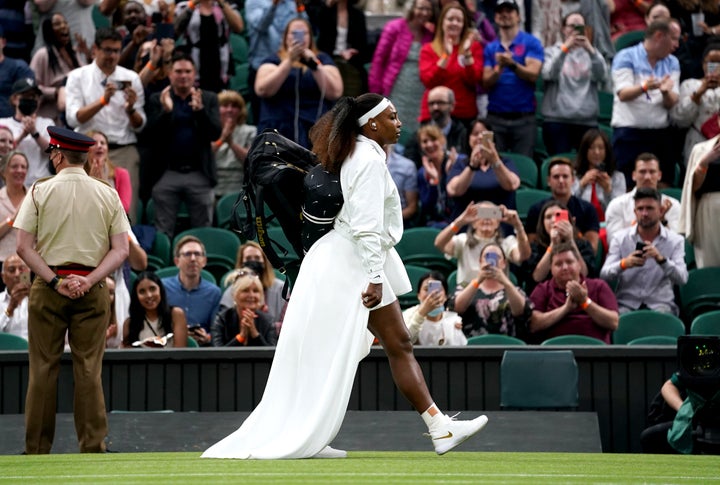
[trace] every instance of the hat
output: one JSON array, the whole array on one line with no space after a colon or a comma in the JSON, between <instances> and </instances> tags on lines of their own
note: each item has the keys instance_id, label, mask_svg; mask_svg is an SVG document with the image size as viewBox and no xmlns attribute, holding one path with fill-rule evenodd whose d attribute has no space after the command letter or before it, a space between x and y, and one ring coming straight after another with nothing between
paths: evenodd
<instances>
[{"instance_id":1,"label":"hat","mask_svg":"<svg viewBox=\"0 0 720 485\"><path fill-rule=\"evenodd\" d=\"M502 9L500 8L505 7L512 8L519 12L519 7L515 0L498 0L496 4L495 9L496 11Z\"/></svg>"},{"instance_id":2,"label":"hat","mask_svg":"<svg viewBox=\"0 0 720 485\"><path fill-rule=\"evenodd\" d=\"M42 93L34 79L27 77L21 78L14 82L11 89L11 95L21 94L30 91L35 91L37 95L42 95Z\"/></svg>"},{"instance_id":3,"label":"hat","mask_svg":"<svg viewBox=\"0 0 720 485\"><path fill-rule=\"evenodd\" d=\"M79 152L88 152L90 147L96 143L94 139L80 133L75 132L69 129L57 126L51 126L47 128L47 130L50 136L50 141L45 153L49 153L54 149L58 149Z\"/></svg>"}]
</instances>

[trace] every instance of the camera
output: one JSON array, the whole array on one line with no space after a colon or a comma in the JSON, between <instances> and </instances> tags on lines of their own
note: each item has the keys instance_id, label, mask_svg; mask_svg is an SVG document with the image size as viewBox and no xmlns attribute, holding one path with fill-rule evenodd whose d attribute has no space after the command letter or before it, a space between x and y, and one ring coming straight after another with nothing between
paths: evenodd
<instances>
[{"instance_id":1,"label":"camera","mask_svg":"<svg viewBox=\"0 0 720 485\"><path fill-rule=\"evenodd\" d=\"M635 252L636 251L644 252L645 251L646 243L642 242L636 242Z\"/></svg>"}]
</instances>

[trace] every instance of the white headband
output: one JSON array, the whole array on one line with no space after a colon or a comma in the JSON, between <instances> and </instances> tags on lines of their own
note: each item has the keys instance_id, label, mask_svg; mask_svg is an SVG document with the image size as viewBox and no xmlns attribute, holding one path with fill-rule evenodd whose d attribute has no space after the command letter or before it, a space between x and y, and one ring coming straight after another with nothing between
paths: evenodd
<instances>
[{"instance_id":1,"label":"white headband","mask_svg":"<svg viewBox=\"0 0 720 485\"><path fill-rule=\"evenodd\" d=\"M358 126L362 127L368 122L370 118L373 118L382 112L390 105L390 101L386 98L383 98L377 105L362 116L357 120Z\"/></svg>"}]
</instances>

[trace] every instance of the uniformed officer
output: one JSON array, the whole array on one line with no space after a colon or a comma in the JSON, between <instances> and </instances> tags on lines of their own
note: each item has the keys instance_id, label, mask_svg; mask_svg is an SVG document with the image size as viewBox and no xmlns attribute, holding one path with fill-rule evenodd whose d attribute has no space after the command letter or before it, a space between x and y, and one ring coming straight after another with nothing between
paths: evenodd
<instances>
[{"instance_id":1,"label":"uniformed officer","mask_svg":"<svg viewBox=\"0 0 720 485\"><path fill-rule=\"evenodd\" d=\"M67 333L73 358L75 424L81 452L104 452L107 422L101 376L107 322L110 310L109 295L104 279L127 258L129 224L118 195L112 187L87 175L83 168L89 147L95 143L93 139L64 128L49 126L50 144L47 151L58 175L35 182L22 204L14 223L17 233L17 252L35 274L29 297L29 378L25 410L26 438L25 453L30 454L49 453L54 439L57 385L60 362Z\"/></svg>"}]
</instances>

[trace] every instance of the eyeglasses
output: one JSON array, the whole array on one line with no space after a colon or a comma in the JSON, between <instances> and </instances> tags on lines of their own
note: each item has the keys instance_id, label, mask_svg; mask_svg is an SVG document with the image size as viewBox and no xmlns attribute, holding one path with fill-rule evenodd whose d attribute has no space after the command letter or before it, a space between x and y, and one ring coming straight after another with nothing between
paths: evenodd
<instances>
[{"instance_id":1,"label":"eyeglasses","mask_svg":"<svg viewBox=\"0 0 720 485\"><path fill-rule=\"evenodd\" d=\"M447 101L428 101L428 106L438 105L441 106L447 105L451 104Z\"/></svg>"},{"instance_id":2,"label":"eyeglasses","mask_svg":"<svg viewBox=\"0 0 720 485\"><path fill-rule=\"evenodd\" d=\"M189 259L193 257L198 258L204 257L206 255L202 252L198 251L188 251L180 253L179 254L180 256Z\"/></svg>"}]
</instances>

